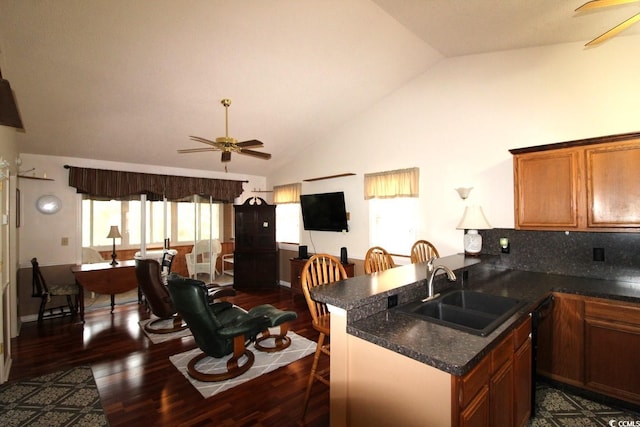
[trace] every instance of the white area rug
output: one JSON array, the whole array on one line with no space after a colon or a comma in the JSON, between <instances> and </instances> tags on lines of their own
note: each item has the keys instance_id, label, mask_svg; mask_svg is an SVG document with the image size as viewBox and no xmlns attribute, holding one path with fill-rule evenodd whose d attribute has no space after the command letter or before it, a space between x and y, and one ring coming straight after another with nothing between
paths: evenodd
<instances>
[{"instance_id":1,"label":"white area rug","mask_svg":"<svg viewBox=\"0 0 640 427\"><path fill-rule=\"evenodd\" d=\"M187 363L202 351L198 348L176 355L170 356L170 360L174 365L201 394L205 399L281 367L314 353L316 348L316 342L309 340L290 331L288 335L292 341L291 345L283 351L272 353L257 351L251 344L249 348L255 355L254 365L246 372L240 376L229 380L218 382L201 382L190 377L187 372ZM230 356L218 359L208 357L200 361L196 366L201 372L219 372L226 367L226 363ZM247 358L243 357L240 361L243 362Z\"/></svg>"},{"instance_id":2,"label":"white area rug","mask_svg":"<svg viewBox=\"0 0 640 427\"><path fill-rule=\"evenodd\" d=\"M146 336L150 339L153 344L158 344L175 339L185 337L193 335L188 327L182 330L171 333L163 334L155 334L147 332L144 328L146 324L158 318L152 315L150 319L142 320L138 322ZM159 322L152 327L156 328L168 328L172 327L173 321L170 319Z\"/></svg>"}]
</instances>

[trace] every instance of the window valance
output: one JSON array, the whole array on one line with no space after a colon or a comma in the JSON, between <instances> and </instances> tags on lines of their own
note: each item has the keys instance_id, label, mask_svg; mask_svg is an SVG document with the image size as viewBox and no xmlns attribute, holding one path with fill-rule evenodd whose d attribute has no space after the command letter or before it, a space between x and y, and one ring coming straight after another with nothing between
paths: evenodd
<instances>
[{"instance_id":1,"label":"window valance","mask_svg":"<svg viewBox=\"0 0 640 427\"><path fill-rule=\"evenodd\" d=\"M419 168L409 168L406 169L387 171L375 173L365 174L364 179L364 196L365 200L376 198L411 197L419 197Z\"/></svg>"},{"instance_id":2,"label":"window valance","mask_svg":"<svg viewBox=\"0 0 640 427\"><path fill-rule=\"evenodd\" d=\"M295 183L291 184L287 184L278 186L274 186L274 194L273 203L275 204L296 203L300 203L301 183Z\"/></svg>"},{"instance_id":3,"label":"window valance","mask_svg":"<svg viewBox=\"0 0 640 427\"><path fill-rule=\"evenodd\" d=\"M165 175L120 171L73 167L74 166L65 166L69 171L69 186L76 188L77 192L98 198L118 199L129 198L134 195L146 194L148 200L162 200L163 196L172 201L182 200L194 195L210 197L215 201L230 203L243 193L242 183L246 181L240 181Z\"/></svg>"}]
</instances>

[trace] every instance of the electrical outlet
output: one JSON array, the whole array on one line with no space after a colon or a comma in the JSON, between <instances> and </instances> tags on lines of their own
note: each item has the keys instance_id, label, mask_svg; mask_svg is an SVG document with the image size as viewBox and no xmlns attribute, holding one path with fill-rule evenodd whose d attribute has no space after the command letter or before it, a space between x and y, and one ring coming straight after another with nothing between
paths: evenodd
<instances>
[{"instance_id":1,"label":"electrical outlet","mask_svg":"<svg viewBox=\"0 0 640 427\"><path fill-rule=\"evenodd\" d=\"M388 297L388 305L387 303L388 308L392 308L397 306L398 304L398 295L391 295L389 296Z\"/></svg>"},{"instance_id":2,"label":"electrical outlet","mask_svg":"<svg viewBox=\"0 0 640 427\"><path fill-rule=\"evenodd\" d=\"M593 261L603 262L605 259L605 249L603 248L593 248Z\"/></svg>"}]
</instances>

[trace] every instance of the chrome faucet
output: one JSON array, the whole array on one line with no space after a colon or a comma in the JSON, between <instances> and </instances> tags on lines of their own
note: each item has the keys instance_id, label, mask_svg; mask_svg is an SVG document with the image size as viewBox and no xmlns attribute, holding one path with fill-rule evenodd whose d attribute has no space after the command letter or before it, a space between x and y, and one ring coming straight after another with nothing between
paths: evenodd
<instances>
[{"instance_id":1,"label":"chrome faucet","mask_svg":"<svg viewBox=\"0 0 640 427\"><path fill-rule=\"evenodd\" d=\"M434 278L438 270L442 270L446 272L447 278L450 282L454 282L457 278L451 269L443 265L434 266L433 263L437 257L433 257L428 260L427 265L428 282L427 283L427 292L428 294L426 298L421 301L426 302L433 299L437 298L440 294L435 294L433 283Z\"/></svg>"}]
</instances>

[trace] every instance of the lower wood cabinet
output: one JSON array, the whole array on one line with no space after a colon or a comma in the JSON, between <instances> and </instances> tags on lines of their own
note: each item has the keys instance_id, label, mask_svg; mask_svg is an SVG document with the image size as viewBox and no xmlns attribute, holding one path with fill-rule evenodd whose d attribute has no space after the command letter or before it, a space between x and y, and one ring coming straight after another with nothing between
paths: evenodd
<instances>
[{"instance_id":1,"label":"lower wood cabinet","mask_svg":"<svg viewBox=\"0 0 640 427\"><path fill-rule=\"evenodd\" d=\"M638 404L640 403L640 371L638 367L638 355L640 355L640 306L587 299L585 305L585 388L605 394L609 396Z\"/></svg>"},{"instance_id":2,"label":"lower wood cabinet","mask_svg":"<svg viewBox=\"0 0 640 427\"><path fill-rule=\"evenodd\" d=\"M452 427L499 426L503 427L514 426L525 426L530 416L531 390L531 320L528 316L513 332L506 337L473 369L463 377L452 377Z\"/></svg>"},{"instance_id":3,"label":"lower wood cabinet","mask_svg":"<svg viewBox=\"0 0 640 427\"><path fill-rule=\"evenodd\" d=\"M526 426L531 415L532 385L532 347L531 338L530 329L519 346L517 338L515 343L516 349L513 359L514 385L514 395L518 397L514 401L514 425L518 427L522 427Z\"/></svg>"},{"instance_id":4,"label":"lower wood cabinet","mask_svg":"<svg viewBox=\"0 0 640 427\"><path fill-rule=\"evenodd\" d=\"M554 305L550 316L542 321L539 326L537 335L538 339L537 372L546 377L572 385L579 386L583 385L583 362L584 328L583 322L584 312L584 297L570 294L554 293Z\"/></svg>"},{"instance_id":5,"label":"lower wood cabinet","mask_svg":"<svg viewBox=\"0 0 640 427\"><path fill-rule=\"evenodd\" d=\"M469 404L465 407L459 415L459 427L484 427L488 425L490 413L489 400L489 386L484 385Z\"/></svg>"},{"instance_id":6,"label":"lower wood cabinet","mask_svg":"<svg viewBox=\"0 0 640 427\"><path fill-rule=\"evenodd\" d=\"M611 397L640 405L640 372L637 368L637 359L640 352L640 304L558 293L554 295L554 307L551 318L538 331L539 344L538 373L552 379Z\"/></svg>"}]
</instances>

